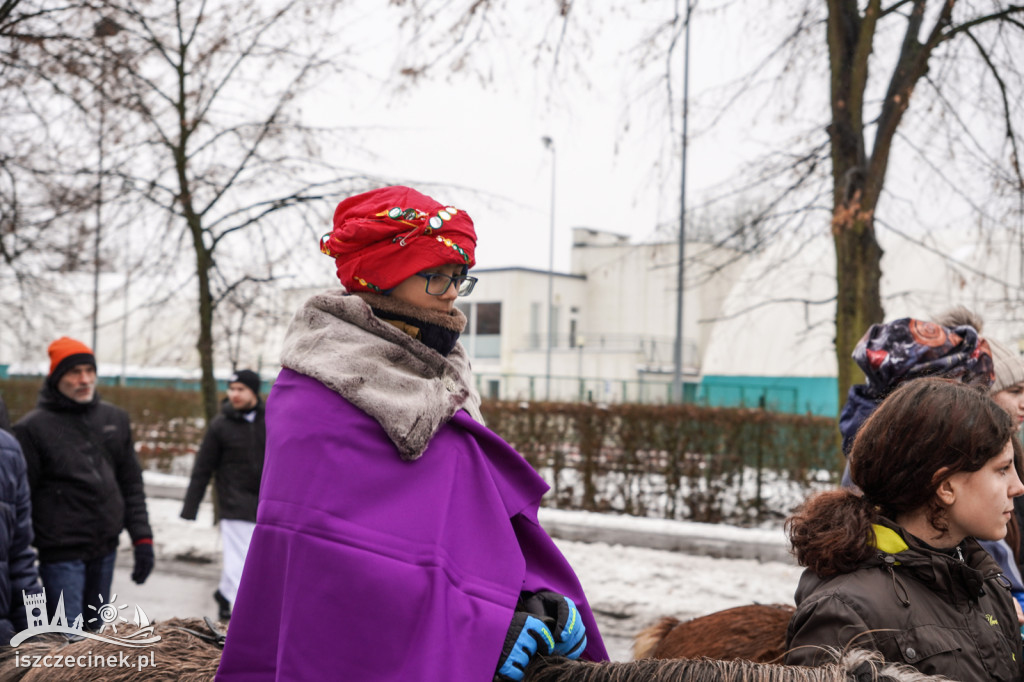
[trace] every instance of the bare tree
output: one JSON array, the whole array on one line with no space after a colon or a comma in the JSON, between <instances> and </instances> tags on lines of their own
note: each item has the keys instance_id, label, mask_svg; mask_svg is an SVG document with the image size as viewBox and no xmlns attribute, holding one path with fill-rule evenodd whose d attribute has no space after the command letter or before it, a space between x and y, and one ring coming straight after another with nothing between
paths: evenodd
<instances>
[{"instance_id":1,"label":"bare tree","mask_svg":"<svg viewBox=\"0 0 1024 682\"><path fill-rule=\"evenodd\" d=\"M828 91L828 106L819 123L800 134L750 173L747 188L757 188L763 202L769 185L779 193L754 217L759 241L789 237L796 221L807 230L806 210L819 231L830 228L836 258L835 341L840 405L859 372L849 354L869 324L884 321L880 287L882 250L876 232L886 210L888 170L896 153L933 172L934 182L973 205L978 221L991 229L1007 216L1024 214L1024 186L1020 164L1021 98L1024 94L1024 71L1019 62L1024 26L1024 5L998 0L806 0L800 4L784 4L792 24L779 34L775 47L725 94L720 113L749 97L773 73L779 85L771 96L801 102L785 85L821 77L821 92ZM433 49L414 56L406 72L415 77L441 65L467 71L505 24L511 4L490 0L438 5L404 0L416 17L417 36ZM587 42L587 24L596 11L566 0L544 0L531 5L534 53L559 81L587 69L585 62L565 62ZM650 90L662 89L672 105L667 112L677 122L681 111L677 67L685 20L695 0L660 2L660 13L634 50L638 73L651 68L662 75L649 83ZM605 22L634 10L658 14L653 3L610 2L603 7ZM963 187L949 170L957 165L974 183ZM679 154L674 128L665 148ZM763 6L755 7L759 31L764 27ZM991 204L999 196L1005 198L1000 214ZM440 34L450 39L447 44L433 39ZM809 304L832 303L828 300L808 300ZM998 131L994 143L987 132ZM817 200L828 194L827 206ZM1024 233L1016 238L1024 246Z\"/></svg>"},{"instance_id":2,"label":"bare tree","mask_svg":"<svg viewBox=\"0 0 1024 682\"><path fill-rule=\"evenodd\" d=\"M60 12L34 0L8 0L0 4L0 135L0 300L0 327L7 337L22 340L31 337L41 325L58 320L48 318L45 308L37 305L40 300L66 304L65 294L58 277L84 270L91 261L84 258L85 248L95 232L87 217L95 204L94 178L85 171L91 166L88 153L72 130L86 128L84 110L70 97L47 100L63 70L57 62L30 64L26 57L37 52L40 45L66 38L58 18Z\"/></svg>"},{"instance_id":3,"label":"bare tree","mask_svg":"<svg viewBox=\"0 0 1024 682\"><path fill-rule=\"evenodd\" d=\"M215 317L219 305L241 286L267 284L281 276L282 264L297 243L315 244L328 204L343 190L363 187L368 181L359 174L342 171L324 158L345 146L330 132L300 123L301 98L344 64L334 46L333 15L341 0L281 0L274 2L175 0L163 4L128 0L100 0L61 7L61 34L31 44L32 54L19 54L20 62L35 65L34 76L51 84L51 92L71 100L92 119L106 120L106 133L116 148L101 171L110 195L141 198L150 208L131 228L151 252L158 252L167 271L190 272L195 276L199 327L197 344L206 417L217 413ZM54 76L47 78L43 63L56 63ZM97 182L97 201L104 200Z\"/></svg>"},{"instance_id":4,"label":"bare tree","mask_svg":"<svg viewBox=\"0 0 1024 682\"><path fill-rule=\"evenodd\" d=\"M884 7L881 0L870 0L862 10L855 0L828 0L826 30L829 50L831 121L828 129L831 145L833 197L832 231L836 247L838 296L836 318L840 400L858 373L849 353L869 324L882 321L883 313L879 290L881 250L876 236L875 215L884 190L894 144L917 89L924 85L940 105L937 110L955 120L965 118L957 112L995 95L997 110L986 112L988 123L1002 129L1006 148L989 160L1009 182L1011 191L1024 192L1018 152L1019 140L1013 103L1023 92L1021 74L1015 63L1024 33L1024 6L1001 2L899 0ZM902 36L898 50L887 59L872 55L885 31L898 31ZM976 91L974 101L965 101L956 86L978 80L986 86ZM876 78L886 87L880 100L870 97ZM974 61L967 73L956 61ZM963 53L963 42L974 54Z\"/></svg>"}]
</instances>

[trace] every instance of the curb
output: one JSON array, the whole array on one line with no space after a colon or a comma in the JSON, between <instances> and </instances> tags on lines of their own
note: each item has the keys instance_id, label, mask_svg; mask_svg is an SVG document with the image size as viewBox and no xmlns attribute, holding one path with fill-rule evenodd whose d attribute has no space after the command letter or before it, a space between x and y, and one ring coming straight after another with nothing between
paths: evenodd
<instances>
[{"instance_id":1,"label":"curb","mask_svg":"<svg viewBox=\"0 0 1024 682\"><path fill-rule=\"evenodd\" d=\"M782 532L724 526L614 516L554 509L543 507L538 510L538 518L543 528L554 538L570 541L639 547L726 559L739 559L795 564ZM168 481L163 477L144 482L146 497L183 500L186 490L184 486Z\"/></svg>"},{"instance_id":2,"label":"curb","mask_svg":"<svg viewBox=\"0 0 1024 682\"><path fill-rule=\"evenodd\" d=\"M603 542L608 544L638 547L725 559L744 559L762 562L777 562L795 565L796 563L784 541L775 542L757 539L732 540L725 538L717 538L681 530L664 531L631 529L580 523L550 518L542 507L539 514L541 525L552 537L566 540L584 542ZM731 532L744 529L729 527Z\"/></svg>"}]
</instances>

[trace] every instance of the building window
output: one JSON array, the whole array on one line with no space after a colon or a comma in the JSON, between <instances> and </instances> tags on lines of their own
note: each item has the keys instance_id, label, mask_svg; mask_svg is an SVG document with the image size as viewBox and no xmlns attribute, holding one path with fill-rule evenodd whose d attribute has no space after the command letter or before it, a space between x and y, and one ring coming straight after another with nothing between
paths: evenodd
<instances>
[{"instance_id":1,"label":"building window","mask_svg":"<svg viewBox=\"0 0 1024 682\"><path fill-rule=\"evenodd\" d=\"M493 400L500 400L500 380L487 380L487 395L488 399Z\"/></svg>"},{"instance_id":2,"label":"building window","mask_svg":"<svg viewBox=\"0 0 1024 682\"><path fill-rule=\"evenodd\" d=\"M559 347L559 343L558 330L560 326L560 306L552 306L550 316L551 314L551 319L549 320L550 326L549 331L551 347L555 348Z\"/></svg>"},{"instance_id":3,"label":"building window","mask_svg":"<svg viewBox=\"0 0 1024 682\"><path fill-rule=\"evenodd\" d=\"M486 303L480 302L465 303L460 301L457 306L466 316L468 321L467 332L462 340L472 358L500 358L501 320L501 302Z\"/></svg>"},{"instance_id":4,"label":"building window","mask_svg":"<svg viewBox=\"0 0 1024 682\"><path fill-rule=\"evenodd\" d=\"M501 324L501 302L485 303L475 301L475 323L474 327L475 337L475 358L500 358Z\"/></svg>"},{"instance_id":5,"label":"building window","mask_svg":"<svg viewBox=\"0 0 1024 682\"><path fill-rule=\"evenodd\" d=\"M539 302L532 302L530 309L529 347L529 349L534 350L541 348L542 333L541 330L541 323L543 311L543 304Z\"/></svg>"}]
</instances>

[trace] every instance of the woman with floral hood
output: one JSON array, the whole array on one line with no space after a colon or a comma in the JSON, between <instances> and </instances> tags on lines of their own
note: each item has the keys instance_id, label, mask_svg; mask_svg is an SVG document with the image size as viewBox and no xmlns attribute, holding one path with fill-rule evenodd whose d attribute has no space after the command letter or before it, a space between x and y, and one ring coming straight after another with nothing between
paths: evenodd
<instances>
[{"instance_id":1,"label":"woman with floral hood","mask_svg":"<svg viewBox=\"0 0 1024 682\"><path fill-rule=\"evenodd\" d=\"M321 240L321 251L334 258L343 288L311 297L295 315L284 341L281 372L267 400L267 446L257 520L217 680L393 680L489 682L523 679L523 669L537 652L600 660L608 658L577 577L537 520L537 508L547 486L518 453L483 425L467 355L458 339L467 319L454 305L456 297L473 291L476 235L468 213L406 187L387 187L344 199L336 208L332 232Z\"/></svg>"}]
</instances>

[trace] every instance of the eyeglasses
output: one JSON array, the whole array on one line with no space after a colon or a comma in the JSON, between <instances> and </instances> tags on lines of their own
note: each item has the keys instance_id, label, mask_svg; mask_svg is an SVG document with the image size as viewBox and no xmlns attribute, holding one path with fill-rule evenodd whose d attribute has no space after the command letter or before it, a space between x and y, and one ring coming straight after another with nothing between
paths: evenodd
<instances>
[{"instance_id":1,"label":"eyeglasses","mask_svg":"<svg viewBox=\"0 0 1024 682\"><path fill-rule=\"evenodd\" d=\"M468 296L473 290L478 278L462 274L452 276L441 273L416 273L417 275L426 279L426 293L430 295L439 296L445 294L453 283L457 288L457 296Z\"/></svg>"}]
</instances>

